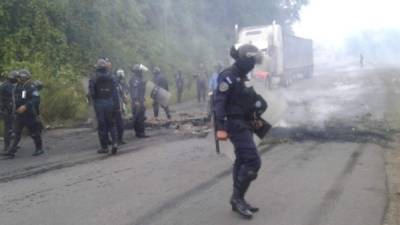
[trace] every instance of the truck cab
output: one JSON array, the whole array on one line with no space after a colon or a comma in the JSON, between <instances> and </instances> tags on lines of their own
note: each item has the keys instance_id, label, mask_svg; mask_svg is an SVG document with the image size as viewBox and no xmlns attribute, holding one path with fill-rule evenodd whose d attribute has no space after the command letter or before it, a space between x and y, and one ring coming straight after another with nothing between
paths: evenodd
<instances>
[{"instance_id":1,"label":"truck cab","mask_svg":"<svg viewBox=\"0 0 400 225\"><path fill-rule=\"evenodd\" d=\"M271 85L272 81L275 80L285 86L289 85L296 78L298 74L302 74L304 77L308 77L312 76L313 64L313 53L312 40L302 38L290 35L284 33L281 26L274 23L273 25L263 26L245 27L240 30L237 35L237 40L236 47L239 47L244 44L252 44L258 48L263 54L263 62L255 67L252 73L253 78L264 80Z\"/></svg>"}]
</instances>

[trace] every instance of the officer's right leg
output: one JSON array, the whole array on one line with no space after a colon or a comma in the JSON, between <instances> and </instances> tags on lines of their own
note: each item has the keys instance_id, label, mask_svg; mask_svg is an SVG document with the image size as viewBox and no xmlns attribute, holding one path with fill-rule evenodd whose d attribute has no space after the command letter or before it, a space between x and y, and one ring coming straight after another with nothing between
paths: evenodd
<instances>
[{"instance_id":1,"label":"officer's right leg","mask_svg":"<svg viewBox=\"0 0 400 225\"><path fill-rule=\"evenodd\" d=\"M198 82L197 85L197 99L199 103L201 100L201 88Z\"/></svg>"},{"instance_id":2,"label":"officer's right leg","mask_svg":"<svg viewBox=\"0 0 400 225\"><path fill-rule=\"evenodd\" d=\"M145 133L145 109L140 109L137 113L137 115L135 121L135 129L136 137L140 138L144 138L148 137Z\"/></svg>"},{"instance_id":3,"label":"officer's right leg","mask_svg":"<svg viewBox=\"0 0 400 225\"><path fill-rule=\"evenodd\" d=\"M231 123L233 124L228 125L228 131L230 135L230 139L233 144L235 148L236 160L234 164L233 171L233 192L231 200L232 208L234 210L246 218L252 218L252 213L258 211L258 208L252 207L246 202L244 197L249 187L251 182L257 178L257 174L259 169L261 165L261 161L256 148L255 144L253 140L253 135L251 131L238 124Z\"/></svg>"},{"instance_id":4,"label":"officer's right leg","mask_svg":"<svg viewBox=\"0 0 400 225\"><path fill-rule=\"evenodd\" d=\"M110 134L112 143L111 142L112 148L112 154L116 154L117 150L117 135L116 122L115 118L116 116L116 112L113 108L113 106L110 102L105 108L105 115L106 127L107 137L109 133Z\"/></svg>"},{"instance_id":5,"label":"officer's right leg","mask_svg":"<svg viewBox=\"0 0 400 225\"><path fill-rule=\"evenodd\" d=\"M106 113L105 106L101 104L95 104L95 109L98 126L98 132L99 140L101 145L101 149L97 151L99 152L97 153L108 153L108 134L107 130Z\"/></svg>"},{"instance_id":6,"label":"officer's right leg","mask_svg":"<svg viewBox=\"0 0 400 225\"><path fill-rule=\"evenodd\" d=\"M38 156L44 153L42 143L42 136L41 138L42 127L41 122L36 119L37 118L32 117L26 123L26 125L34 142L35 146L35 150L33 154L33 156Z\"/></svg>"},{"instance_id":7,"label":"officer's right leg","mask_svg":"<svg viewBox=\"0 0 400 225\"><path fill-rule=\"evenodd\" d=\"M155 119L156 118L158 118L159 112L159 106L158 101L157 103L154 99L152 106L153 106L153 111Z\"/></svg>"},{"instance_id":8,"label":"officer's right leg","mask_svg":"<svg viewBox=\"0 0 400 225\"><path fill-rule=\"evenodd\" d=\"M13 133L13 119L12 115L6 114L5 114L3 118L4 126L4 131L3 129L4 135L4 151L7 151L9 147L10 143Z\"/></svg>"},{"instance_id":9,"label":"officer's right leg","mask_svg":"<svg viewBox=\"0 0 400 225\"><path fill-rule=\"evenodd\" d=\"M182 90L178 90L177 93L177 102L180 103L181 101L182 94Z\"/></svg>"},{"instance_id":10,"label":"officer's right leg","mask_svg":"<svg viewBox=\"0 0 400 225\"><path fill-rule=\"evenodd\" d=\"M15 120L14 129L15 127L14 134L15 135L11 142L8 150L6 154L8 157L13 158L14 158L15 154L16 153L18 144L19 144L24 126L23 120L20 118L18 118Z\"/></svg>"},{"instance_id":11,"label":"officer's right leg","mask_svg":"<svg viewBox=\"0 0 400 225\"><path fill-rule=\"evenodd\" d=\"M117 134L117 138L118 144L125 144L124 140L123 142L124 125L123 119L122 116L122 112L120 111L116 111L115 114L115 118Z\"/></svg>"}]
</instances>

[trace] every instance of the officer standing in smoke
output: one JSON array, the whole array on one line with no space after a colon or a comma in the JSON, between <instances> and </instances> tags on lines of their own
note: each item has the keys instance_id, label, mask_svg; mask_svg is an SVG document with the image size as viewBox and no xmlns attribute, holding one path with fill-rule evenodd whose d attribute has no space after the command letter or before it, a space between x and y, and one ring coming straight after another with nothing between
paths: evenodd
<instances>
[{"instance_id":1,"label":"officer standing in smoke","mask_svg":"<svg viewBox=\"0 0 400 225\"><path fill-rule=\"evenodd\" d=\"M101 148L96 152L106 154L109 152L108 145L109 147L108 135L112 136L111 137L111 153L116 155L117 151L117 135L115 127L115 112L119 110L119 99L115 81L109 71L109 63L104 59L98 59L95 66L96 70L94 74L89 81L89 93L94 105L97 120L98 124L98 132Z\"/></svg>"},{"instance_id":2,"label":"officer standing in smoke","mask_svg":"<svg viewBox=\"0 0 400 225\"><path fill-rule=\"evenodd\" d=\"M181 70L178 70L177 74L175 76L175 81L177 92L177 102L180 103L181 101L184 88L184 80L183 75Z\"/></svg>"},{"instance_id":3,"label":"officer standing in smoke","mask_svg":"<svg viewBox=\"0 0 400 225\"><path fill-rule=\"evenodd\" d=\"M1 110L3 118L4 134L4 151L7 152L11 141L11 139L14 133L13 127L15 111L14 98L15 98L14 94L18 77L18 71L11 71L8 75L6 81L0 86L0 90L1 96L0 95Z\"/></svg>"},{"instance_id":4,"label":"officer standing in smoke","mask_svg":"<svg viewBox=\"0 0 400 225\"><path fill-rule=\"evenodd\" d=\"M153 71L154 76L153 81L155 85L164 89L167 91L169 91L168 82L164 75L161 72L160 68L156 67L155 67ZM153 107L154 117L157 118L158 118L159 114L159 110L160 104L154 95L158 94L156 93L152 93L153 103ZM168 119L171 119L171 117L168 106L161 105Z\"/></svg>"},{"instance_id":5,"label":"officer standing in smoke","mask_svg":"<svg viewBox=\"0 0 400 225\"><path fill-rule=\"evenodd\" d=\"M145 134L145 119L146 121L145 112L146 110L145 105L145 101L146 83L143 78L143 73L148 70L144 65L140 64L135 64L131 69L133 74L129 82L129 88L132 104L132 113L134 125L134 129L136 134L136 137L141 138L145 138L149 137Z\"/></svg>"},{"instance_id":6,"label":"officer standing in smoke","mask_svg":"<svg viewBox=\"0 0 400 225\"><path fill-rule=\"evenodd\" d=\"M215 93L214 102L216 122L216 136L218 140L226 140L229 138L234 146L236 158L233 168L233 193L230 202L233 210L244 217L250 220L259 209L247 203L244 197L249 187L251 182L257 178L257 174L261 166L261 160L257 150L256 145L253 139L253 132L260 127L260 121L254 116L261 115L266 109L266 102L254 90L250 85L247 75L254 67L256 63L261 61L261 56L257 48L249 43L238 48L232 47L231 52L231 56L235 61L233 65L221 72L218 78L218 87Z\"/></svg>"},{"instance_id":7,"label":"officer standing in smoke","mask_svg":"<svg viewBox=\"0 0 400 225\"><path fill-rule=\"evenodd\" d=\"M206 101L207 85L208 75L204 65L202 64L201 63L199 70L199 72L194 76L196 81L197 95L198 102L205 101Z\"/></svg>"},{"instance_id":8,"label":"officer standing in smoke","mask_svg":"<svg viewBox=\"0 0 400 225\"><path fill-rule=\"evenodd\" d=\"M10 158L14 158L22 133L24 127L27 127L33 140L35 144L35 150L32 156L38 156L44 154L42 143L42 139L41 135L42 129L42 125L39 119L39 115L38 108L40 100L40 95L36 85L32 82L31 77L31 72L25 69L23 69L18 72L18 82L14 92L15 104L14 102L16 115L15 118L15 123L14 128L15 136L12 142L6 155Z\"/></svg>"}]
</instances>

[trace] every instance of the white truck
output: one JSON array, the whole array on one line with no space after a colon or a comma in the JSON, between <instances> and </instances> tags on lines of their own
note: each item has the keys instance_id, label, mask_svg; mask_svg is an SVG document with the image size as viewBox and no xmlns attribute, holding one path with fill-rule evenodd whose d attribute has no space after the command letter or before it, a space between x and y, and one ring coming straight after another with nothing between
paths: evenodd
<instances>
[{"instance_id":1,"label":"white truck","mask_svg":"<svg viewBox=\"0 0 400 225\"><path fill-rule=\"evenodd\" d=\"M238 47L244 44L252 44L259 48L264 54L264 61L253 70L253 77L260 79L264 79L270 86L274 83L278 83L285 86L289 85L297 78L301 75L305 78L309 78L313 76L313 44L312 40L298 37L284 33L281 27L275 23L271 25L265 26L243 27L237 34L237 41L236 46Z\"/></svg>"}]
</instances>

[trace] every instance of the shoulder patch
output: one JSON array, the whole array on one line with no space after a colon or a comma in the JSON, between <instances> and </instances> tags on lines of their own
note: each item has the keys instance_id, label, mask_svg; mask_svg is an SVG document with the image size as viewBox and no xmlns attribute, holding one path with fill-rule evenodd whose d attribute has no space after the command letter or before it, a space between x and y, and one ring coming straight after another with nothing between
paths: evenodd
<instances>
[{"instance_id":1,"label":"shoulder patch","mask_svg":"<svg viewBox=\"0 0 400 225\"><path fill-rule=\"evenodd\" d=\"M227 82L230 84L232 84L233 83L229 76L227 77L226 78Z\"/></svg>"},{"instance_id":2,"label":"shoulder patch","mask_svg":"<svg viewBox=\"0 0 400 225\"><path fill-rule=\"evenodd\" d=\"M39 91L35 90L32 94L34 96L40 96L40 95Z\"/></svg>"},{"instance_id":3,"label":"shoulder patch","mask_svg":"<svg viewBox=\"0 0 400 225\"><path fill-rule=\"evenodd\" d=\"M221 82L218 89L219 89L220 92L226 92L229 88L229 84L225 82Z\"/></svg>"}]
</instances>

